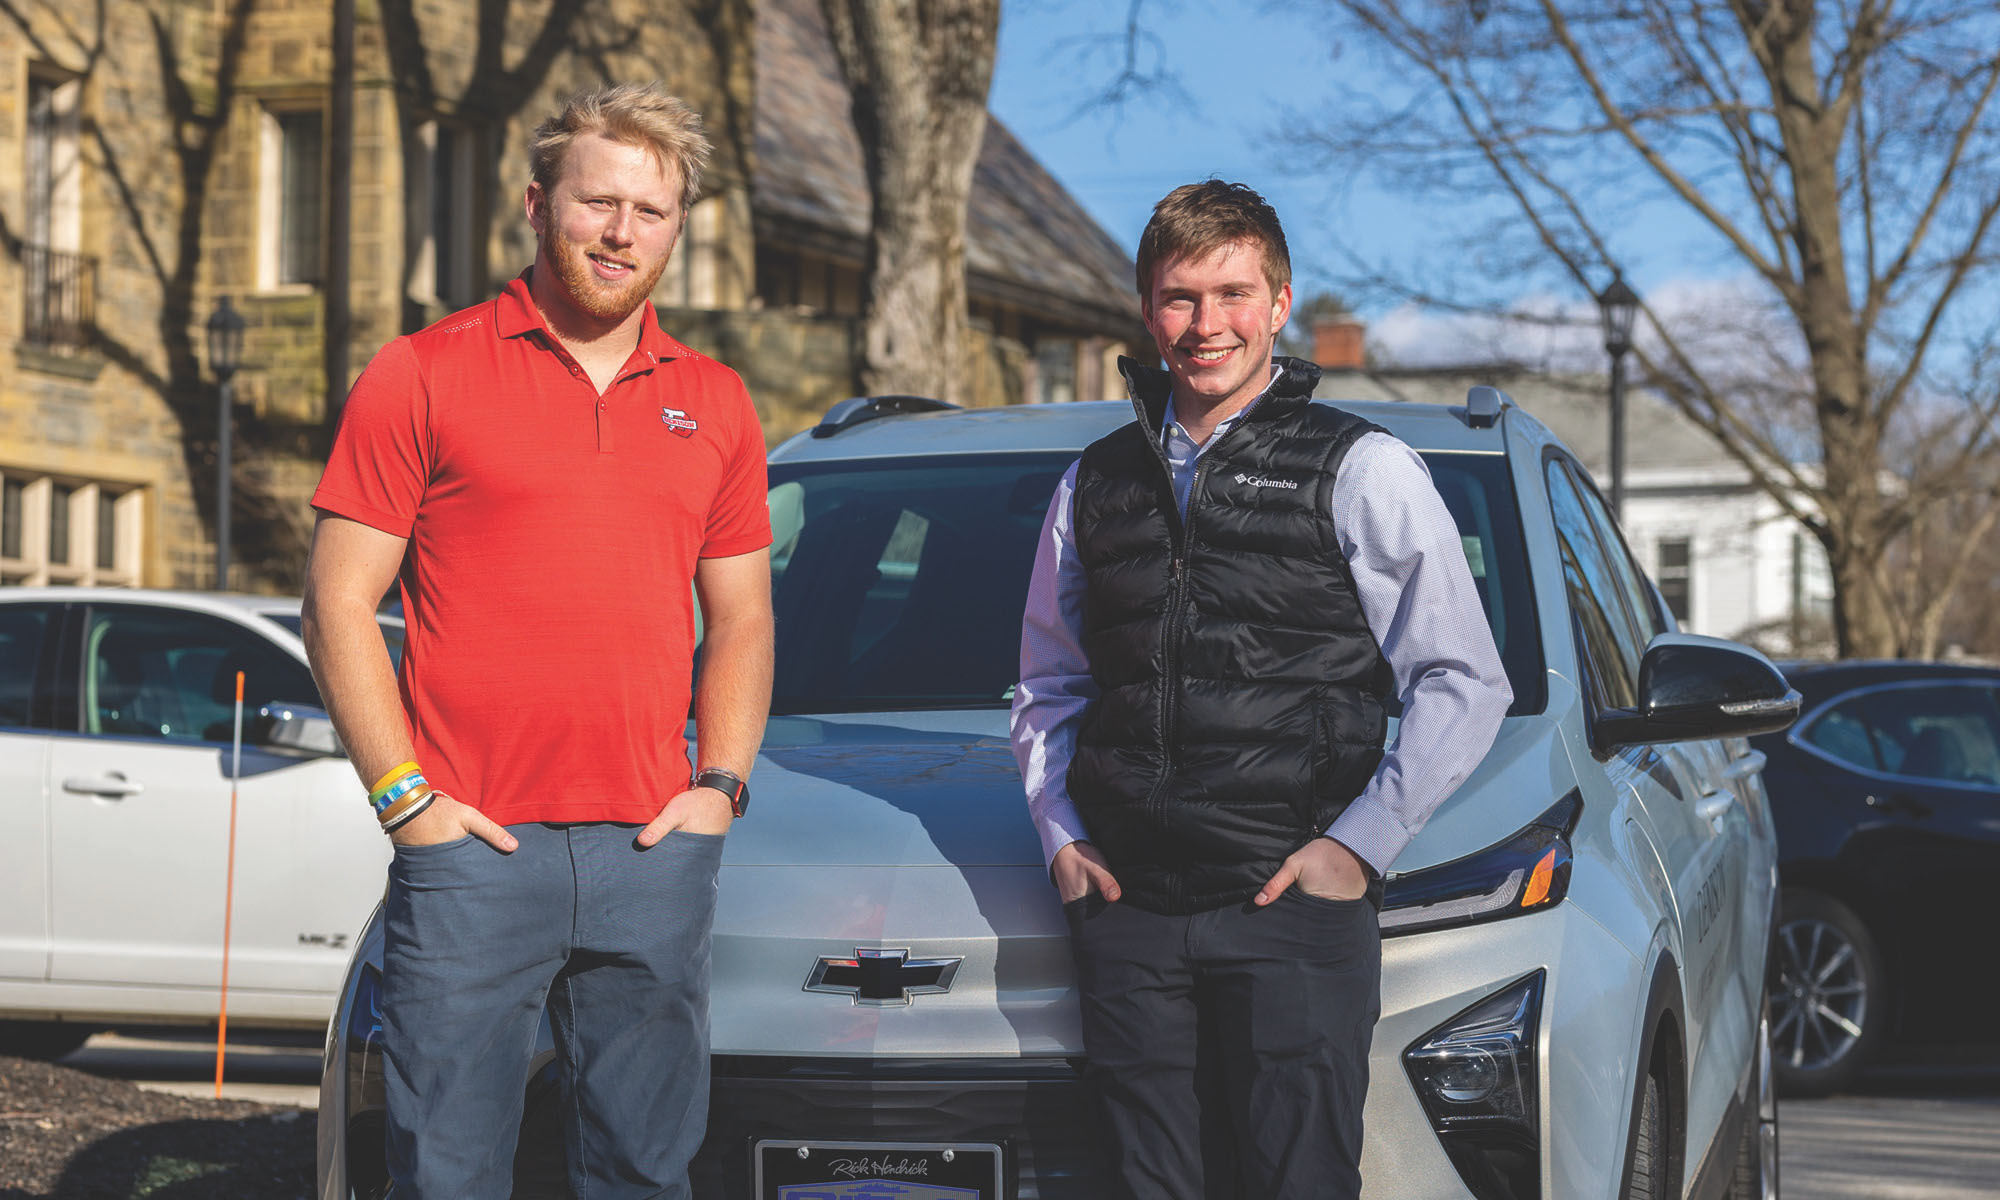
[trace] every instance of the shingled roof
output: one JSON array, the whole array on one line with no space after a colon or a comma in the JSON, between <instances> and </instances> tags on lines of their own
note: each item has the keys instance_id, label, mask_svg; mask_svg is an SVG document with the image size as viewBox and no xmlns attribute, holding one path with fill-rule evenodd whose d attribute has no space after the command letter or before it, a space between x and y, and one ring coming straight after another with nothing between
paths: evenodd
<instances>
[{"instance_id":1,"label":"shingled roof","mask_svg":"<svg viewBox=\"0 0 2000 1200\"><path fill-rule=\"evenodd\" d=\"M757 7L756 160L753 204L759 233L854 259L865 257L870 205L861 149L850 118L851 104L818 0L761 0ZM970 197L967 234L968 286L973 298L1013 304L1064 322L1119 338L1138 333L1139 311L1133 290L1134 262L998 120L989 117Z\"/></svg>"}]
</instances>

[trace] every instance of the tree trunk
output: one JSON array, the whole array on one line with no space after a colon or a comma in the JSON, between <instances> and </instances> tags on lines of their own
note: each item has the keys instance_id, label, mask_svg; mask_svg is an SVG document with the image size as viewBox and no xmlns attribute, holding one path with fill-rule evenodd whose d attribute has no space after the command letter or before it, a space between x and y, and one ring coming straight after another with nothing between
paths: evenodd
<instances>
[{"instance_id":1,"label":"tree trunk","mask_svg":"<svg viewBox=\"0 0 2000 1200\"><path fill-rule=\"evenodd\" d=\"M873 202L865 290L864 328L857 382L867 394L911 393L964 402L966 372L961 367L968 323L965 258L966 211L977 155L984 136L999 17L999 0L822 0L828 26L847 81Z\"/></svg>"}]
</instances>

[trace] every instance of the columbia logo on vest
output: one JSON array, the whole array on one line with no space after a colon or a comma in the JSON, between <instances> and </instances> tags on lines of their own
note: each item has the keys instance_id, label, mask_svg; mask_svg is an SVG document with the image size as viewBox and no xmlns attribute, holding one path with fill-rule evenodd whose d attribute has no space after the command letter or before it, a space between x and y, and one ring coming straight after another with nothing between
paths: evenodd
<instances>
[{"instance_id":1,"label":"columbia logo on vest","mask_svg":"<svg viewBox=\"0 0 2000 1200\"><path fill-rule=\"evenodd\" d=\"M1295 490L1300 486L1297 481L1276 479L1243 473L1239 473L1234 477L1235 482L1261 488L1276 488L1290 490Z\"/></svg>"}]
</instances>

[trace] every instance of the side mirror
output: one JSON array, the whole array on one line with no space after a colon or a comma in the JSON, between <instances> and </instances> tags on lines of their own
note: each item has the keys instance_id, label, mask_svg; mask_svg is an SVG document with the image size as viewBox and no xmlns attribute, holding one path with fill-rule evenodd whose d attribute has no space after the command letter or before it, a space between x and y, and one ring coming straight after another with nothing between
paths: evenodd
<instances>
[{"instance_id":1,"label":"side mirror","mask_svg":"<svg viewBox=\"0 0 2000 1200\"><path fill-rule=\"evenodd\" d=\"M247 732L247 739L271 751L303 757L339 757L345 754L328 713L316 707L279 701L274 701L260 707Z\"/></svg>"},{"instance_id":2,"label":"side mirror","mask_svg":"<svg viewBox=\"0 0 2000 1200\"><path fill-rule=\"evenodd\" d=\"M1602 747L1726 737L1747 737L1786 729L1798 718L1801 699L1774 664L1761 653L1735 642L1689 634L1668 633L1657 636L1648 647L1640 667L1637 709L1606 714L1596 722L1597 739Z\"/></svg>"}]
</instances>

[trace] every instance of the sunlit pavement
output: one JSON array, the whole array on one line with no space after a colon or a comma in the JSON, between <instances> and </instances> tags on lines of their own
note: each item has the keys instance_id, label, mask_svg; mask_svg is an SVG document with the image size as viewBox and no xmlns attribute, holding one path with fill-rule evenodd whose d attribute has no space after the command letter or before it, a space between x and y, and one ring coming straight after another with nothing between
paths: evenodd
<instances>
[{"instance_id":1,"label":"sunlit pavement","mask_svg":"<svg viewBox=\"0 0 2000 1200\"><path fill-rule=\"evenodd\" d=\"M2000 1070L1984 1068L1873 1074L1850 1093L1817 1100L1782 1101L1780 1107L1781 1187L1788 1200L1989 1200L2000 1195Z\"/></svg>"},{"instance_id":2,"label":"sunlit pavement","mask_svg":"<svg viewBox=\"0 0 2000 1200\"><path fill-rule=\"evenodd\" d=\"M62 1065L100 1075L131 1080L141 1089L207 1099L215 1096L215 1032L190 1029L99 1033L75 1052L61 1060ZM225 1052L222 1098L309 1108L317 1108L321 1042L313 1035L251 1029L231 1032Z\"/></svg>"}]
</instances>

